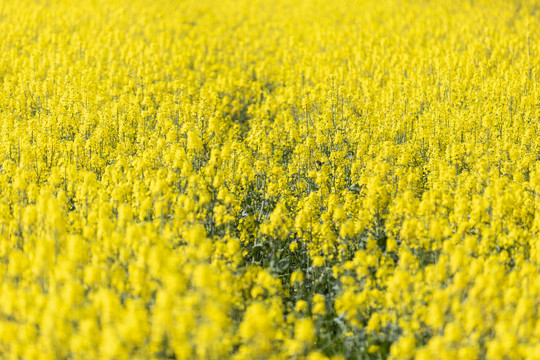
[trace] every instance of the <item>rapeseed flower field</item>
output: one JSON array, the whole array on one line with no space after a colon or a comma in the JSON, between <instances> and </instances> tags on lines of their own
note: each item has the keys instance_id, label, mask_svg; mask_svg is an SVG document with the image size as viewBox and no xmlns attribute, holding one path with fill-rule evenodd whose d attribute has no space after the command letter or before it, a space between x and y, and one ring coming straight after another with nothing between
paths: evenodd
<instances>
[{"instance_id":1,"label":"rapeseed flower field","mask_svg":"<svg viewBox=\"0 0 540 360\"><path fill-rule=\"evenodd\" d=\"M540 359L540 2L533 0L382 0L370 1L322 0L90 0L70 1L20 0L0 3L0 359Z\"/></svg>"}]
</instances>

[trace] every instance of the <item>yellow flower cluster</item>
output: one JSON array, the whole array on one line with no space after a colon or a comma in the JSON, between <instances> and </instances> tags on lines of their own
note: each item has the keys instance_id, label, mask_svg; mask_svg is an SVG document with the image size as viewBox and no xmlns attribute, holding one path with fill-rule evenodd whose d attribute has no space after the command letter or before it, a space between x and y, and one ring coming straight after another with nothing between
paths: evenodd
<instances>
[{"instance_id":1,"label":"yellow flower cluster","mask_svg":"<svg viewBox=\"0 0 540 360\"><path fill-rule=\"evenodd\" d=\"M0 2L0 292L0 359L410 359L540 359L540 3L536 0L385 0L369 1L323 0L152 0L25 0Z\"/></svg>"}]
</instances>

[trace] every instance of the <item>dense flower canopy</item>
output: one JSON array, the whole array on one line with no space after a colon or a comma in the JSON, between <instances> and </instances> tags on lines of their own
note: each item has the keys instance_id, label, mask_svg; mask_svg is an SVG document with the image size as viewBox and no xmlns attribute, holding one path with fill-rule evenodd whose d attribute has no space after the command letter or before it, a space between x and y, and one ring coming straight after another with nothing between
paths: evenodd
<instances>
[{"instance_id":1,"label":"dense flower canopy","mask_svg":"<svg viewBox=\"0 0 540 360\"><path fill-rule=\"evenodd\" d=\"M0 320L0 359L382 359L497 359L540 358L540 2L531 0L387 0L365 1L327 0L103 0L59 1L25 0L0 2Z\"/></svg>"}]
</instances>

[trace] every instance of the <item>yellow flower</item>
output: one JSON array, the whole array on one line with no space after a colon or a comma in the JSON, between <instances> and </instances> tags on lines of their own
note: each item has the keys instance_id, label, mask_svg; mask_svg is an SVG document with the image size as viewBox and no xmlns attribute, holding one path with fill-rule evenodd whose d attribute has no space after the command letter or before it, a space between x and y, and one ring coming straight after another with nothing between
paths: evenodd
<instances>
[{"instance_id":1,"label":"yellow flower","mask_svg":"<svg viewBox=\"0 0 540 360\"><path fill-rule=\"evenodd\" d=\"M305 343L309 343L313 342L315 335L315 330L314 325L312 320L307 318L308 319L302 319L297 321L295 325L295 339L301 341Z\"/></svg>"},{"instance_id":2,"label":"yellow flower","mask_svg":"<svg viewBox=\"0 0 540 360\"><path fill-rule=\"evenodd\" d=\"M313 314L319 315L323 315L326 311L325 298L320 294L315 294L312 299L312 310Z\"/></svg>"},{"instance_id":3,"label":"yellow flower","mask_svg":"<svg viewBox=\"0 0 540 360\"><path fill-rule=\"evenodd\" d=\"M295 270L291 275L291 283L294 285L296 285L300 283L304 280L304 276L302 271L298 270Z\"/></svg>"},{"instance_id":4,"label":"yellow flower","mask_svg":"<svg viewBox=\"0 0 540 360\"><path fill-rule=\"evenodd\" d=\"M312 258L313 266L317 267L321 267L323 266L325 262L325 258L322 256L315 256Z\"/></svg>"},{"instance_id":5,"label":"yellow flower","mask_svg":"<svg viewBox=\"0 0 540 360\"><path fill-rule=\"evenodd\" d=\"M295 311L299 312L303 312L307 310L307 306L308 306L307 302L303 300L298 300L295 305Z\"/></svg>"},{"instance_id":6,"label":"yellow flower","mask_svg":"<svg viewBox=\"0 0 540 360\"><path fill-rule=\"evenodd\" d=\"M416 345L416 340L413 335L408 335L400 338L391 348L391 357L397 359L405 359L413 357Z\"/></svg>"}]
</instances>

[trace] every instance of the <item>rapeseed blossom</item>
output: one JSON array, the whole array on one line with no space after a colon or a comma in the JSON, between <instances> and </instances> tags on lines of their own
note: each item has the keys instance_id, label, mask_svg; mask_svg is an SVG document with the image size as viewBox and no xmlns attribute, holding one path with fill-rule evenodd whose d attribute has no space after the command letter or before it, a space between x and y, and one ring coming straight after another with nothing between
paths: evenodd
<instances>
[{"instance_id":1,"label":"rapeseed blossom","mask_svg":"<svg viewBox=\"0 0 540 360\"><path fill-rule=\"evenodd\" d=\"M540 74L538 1L534 0L414 1L275 0L192 1L104 0L59 1L24 0L0 4L0 359L168 359L468 359L540 358L540 276L540 167L539 162Z\"/></svg>"}]
</instances>

